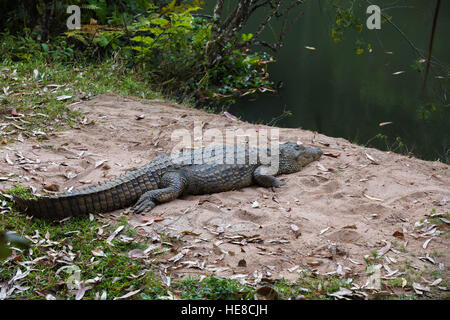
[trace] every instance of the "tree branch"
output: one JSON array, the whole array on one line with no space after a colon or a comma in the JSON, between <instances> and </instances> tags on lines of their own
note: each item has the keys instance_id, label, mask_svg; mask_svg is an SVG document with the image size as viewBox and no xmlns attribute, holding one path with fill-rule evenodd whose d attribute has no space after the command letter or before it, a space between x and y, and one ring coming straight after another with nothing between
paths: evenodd
<instances>
[{"instance_id":1,"label":"tree branch","mask_svg":"<svg viewBox=\"0 0 450 320\"><path fill-rule=\"evenodd\" d=\"M440 0L437 0L434 14L433 21L432 29L430 39L427 62L424 76L424 80L422 89L422 93L424 93L426 86L427 78L429 71L431 56L433 45L433 43L435 32L437 21L439 10L440 4Z\"/></svg>"}]
</instances>

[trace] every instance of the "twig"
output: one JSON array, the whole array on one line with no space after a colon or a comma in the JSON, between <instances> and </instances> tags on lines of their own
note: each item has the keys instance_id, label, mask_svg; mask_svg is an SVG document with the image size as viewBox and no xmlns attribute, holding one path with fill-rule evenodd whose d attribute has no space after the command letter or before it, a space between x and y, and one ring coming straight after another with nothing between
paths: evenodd
<instances>
[{"instance_id":1,"label":"twig","mask_svg":"<svg viewBox=\"0 0 450 320\"><path fill-rule=\"evenodd\" d=\"M427 63L424 76L424 80L422 90L422 94L424 93L426 86L427 77L429 72L430 63L432 51L433 43L437 21L439 10L440 4L440 0L437 0L433 19L432 31L431 32L429 47L428 52L428 56Z\"/></svg>"}]
</instances>

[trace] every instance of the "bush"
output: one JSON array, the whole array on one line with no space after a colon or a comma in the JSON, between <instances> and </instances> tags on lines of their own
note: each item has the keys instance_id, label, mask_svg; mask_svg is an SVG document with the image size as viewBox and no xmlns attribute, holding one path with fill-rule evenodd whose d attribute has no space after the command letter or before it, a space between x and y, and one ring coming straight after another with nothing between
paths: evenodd
<instances>
[{"instance_id":1,"label":"bush","mask_svg":"<svg viewBox=\"0 0 450 320\"><path fill-rule=\"evenodd\" d=\"M136 21L125 28L105 26L95 24L83 25L82 29L66 32L67 36L86 52L102 54L110 54L118 50L129 61L129 65L144 73L148 81L155 89L180 100L189 100L208 105L230 103L241 96L267 91L272 91L268 77L267 63L274 61L270 56L264 53L254 53L245 46L245 42L252 38L252 34L244 34L240 40L240 46L236 47L229 43L218 52L211 53L208 49L212 36L211 32L212 24L210 20L192 15L200 9L200 1L194 1L189 4L176 5L174 1L168 5L162 7L152 6L145 15L141 15Z\"/></svg>"},{"instance_id":2,"label":"bush","mask_svg":"<svg viewBox=\"0 0 450 320\"><path fill-rule=\"evenodd\" d=\"M75 55L74 46L65 36L54 37L51 41L41 42L36 41L30 37L24 36L15 36L8 33L0 34L0 57L2 57L3 62L16 62L20 61L25 62L34 62L38 63L44 61L48 62L52 61L67 62L72 61Z\"/></svg>"},{"instance_id":3,"label":"bush","mask_svg":"<svg viewBox=\"0 0 450 320\"><path fill-rule=\"evenodd\" d=\"M154 89L181 100L187 100L208 106L234 102L238 97L273 91L266 64L275 61L267 53L253 51L257 45L275 50L280 47L288 24L283 21L278 43L273 44L262 41L258 38L270 20L280 17L288 17L291 10L299 4L295 0L289 0L285 8L280 5L272 5L268 2L264 6L257 4L241 0L229 7L234 7L226 17L222 9L224 1L218 0L214 12L214 17L197 13L205 1L197 0L183 0L161 1L139 0L130 1L114 0L75 0L69 2L82 7L82 28L78 30L70 30L61 35L60 25L65 26L65 9L69 1L41 0L22 0L22 4L26 2L31 6L12 7L12 0L7 0L6 7L14 10L0 13L4 19L1 23L6 26L8 31L3 38L0 53L10 60L46 59L50 60L75 61L81 57L85 59L103 59L108 56L120 54L121 59L128 66L143 74ZM242 34L242 29L254 11L264 9L266 5L270 9L255 33ZM19 25L28 25L32 28L33 23L38 23L32 29L28 28L20 29Z\"/></svg>"},{"instance_id":4,"label":"bush","mask_svg":"<svg viewBox=\"0 0 450 320\"><path fill-rule=\"evenodd\" d=\"M208 53L208 46L211 41L211 23L205 19L191 16L193 12L201 8L195 5L182 9L173 6L170 11L166 9L163 15L153 13L134 24L129 28L135 32L135 36L131 38L133 45L129 47L136 53L135 60L138 66L144 70L152 83L158 83L162 91L181 97L195 97L197 101L203 102L216 100L227 101L232 101L240 96L253 93L264 87L268 89L269 81L265 63L270 62L271 58L266 55L253 54L246 48L232 50L231 54L224 54L228 47L223 48L224 59L215 59Z\"/></svg>"}]
</instances>

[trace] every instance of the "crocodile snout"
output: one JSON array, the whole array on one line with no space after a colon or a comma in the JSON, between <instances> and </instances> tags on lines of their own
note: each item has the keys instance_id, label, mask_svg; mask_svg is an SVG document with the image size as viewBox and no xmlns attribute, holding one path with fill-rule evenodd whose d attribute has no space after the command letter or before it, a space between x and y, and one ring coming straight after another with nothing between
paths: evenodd
<instances>
[{"instance_id":1,"label":"crocodile snout","mask_svg":"<svg viewBox=\"0 0 450 320\"><path fill-rule=\"evenodd\" d=\"M323 154L323 151L319 148L313 148L312 150L311 148L311 153L314 159L314 160L318 160Z\"/></svg>"},{"instance_id":2,"label":"crocodile snout","mask_svg":"<svg viewBox=\"0 0 450 320\"><path fill-rule=\"evenodd\" d=\"M319 148L306 148L297 158L297 162L302 166L304 166L312 162L317 160L323 155L323 151Z\"/></svg>"}]
</instances>

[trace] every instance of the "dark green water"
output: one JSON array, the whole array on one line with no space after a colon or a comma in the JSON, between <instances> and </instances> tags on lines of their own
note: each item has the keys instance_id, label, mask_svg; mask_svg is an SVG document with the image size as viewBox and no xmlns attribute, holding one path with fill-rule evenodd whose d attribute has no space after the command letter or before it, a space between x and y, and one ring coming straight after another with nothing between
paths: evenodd
<instances>
[{"instance_id":1,"label":"dark green water","mask_svg":"<svg viewBox=\"0 0 450 320\"><path fill-rule=\"evenodd\" d=\"M374 48L372 53L356 54L356 32L346 31L343 42L335 44L329 34L334 17L328 5L329 1L309 1L303 5L304 14L286 37L284 46L276 55L277 62L271 65L269 71L274 82L283 81L284 85L278 94L261 96L254 101L244 100L232 106L229 112L247 121L268 123L286 110L292 111L292 116L283 118L274 124L278 126L315 130L328 136L343 137L353 142L365 144L371 139L370 145L384 150L396 148L395 139L399 136L406 147L395 151L402 152L408 151L423 159L447 161L450 155L450 107L443 87L448 85L448 80L435 78L439 75L445 76L444 70L449 68L450 49L448 33L450 29L450 1L442 1L434 42L433 55L445 68L433 67L429 75L426 98L422 99L420 94L424 75L411 67L418 56L408 43L394 27L387 23L382 24L381 30L368 30L365 25L367 1L359 1L355 12L363 19L364 27L361 37ZM391 16L393 21L420 50L427 52L432 23L435 1L371 1L382 8L383 12ZM437 110L427 113L428 118L423 120L423 102L435 102ZM381 133L389 138L387 142L372 138ZM393 124L380 127L379 123L389 121ZM255 25L249 25L246 31L251 32ZM316 47L314 51L306 49L305 46ZM406 71L401 74L393 75L396 71ZM266 38L271 39L272 35L268 31Z\"/></svg>"}]
</instances>

